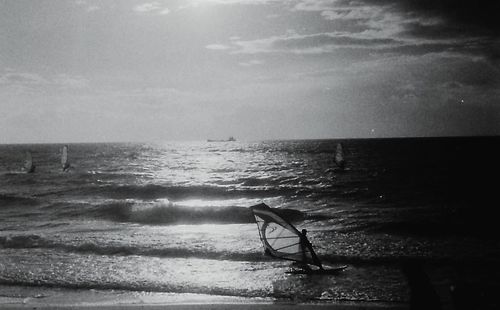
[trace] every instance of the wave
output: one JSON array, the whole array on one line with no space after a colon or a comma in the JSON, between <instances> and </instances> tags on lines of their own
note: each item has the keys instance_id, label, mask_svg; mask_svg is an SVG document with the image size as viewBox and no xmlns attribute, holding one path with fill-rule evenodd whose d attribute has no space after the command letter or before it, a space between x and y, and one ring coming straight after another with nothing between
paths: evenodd
<instances>
[{"instance_id":1,"label":"wave","mask_svg":"<svg viewBox=\"0 0 500 310\"><path fill-rule=\"evenodd\" d=\"M96 217L114 221L127 222L131 222L143 224L197 224L206 223L229 224L233 224L254 223L254 218L250 209L246 207L234 206L212 206L192 207L180 206L166 200L149 202L126 201L114 202L97 206L93 209L92 213ZM292 209L277 209L277 212L291 221L300 221L308 219L307 215L300 211Z\"/></svg>"},{"instance_id":2,"label":"wave","mask_svg":"<svg viewBox=\"0 0 500 310\"><path fill-rule=\"evenodd\" d=\"M250 297L250 298L265 297L271 297L270 293L263 289L259 290L254 290L220 287L198 286L194 285L190 286L165 283L151 282L139 281L141 282L128 281L110 282L86 281L70 282L70 280L45 278L43 279L34 279L2 278L0 275L0 284L4 284L28 287L43 287L54 288L96 290L109 290L147 292L170 293L193 294L199 294L221 296Z\"/></svg>"},{"instance_id":3,"label":"wave","mask_svg":"<svg viewBox=\"0 0 500 310\"><path fill-rule=\"evenodd\" d=\"M154 199L167 198L171 200L177 200L191 198L264 198L285 195L296 194L299 190L289 187L265 187L261 186L238 188L239 187L202 185L186 186L148 184L146 185L95 185L71 190L72 194L98 196L117 199Z\"/></svg>"},{"instance_id":4,"label":"wave","mask_svg":"<svg viewBox=\"0 0 500 310\"><path fill-rule=\"evenodd\" d=\"M269 260L270 258L263 256L261 252L248 252L244 253L238 252L221 252L197 249L179 248L150 248L137 245L114 245L98 244L87 242L76 244L67 244L45 238L39 235L17 235L15 236L4 236L0 237L0 248L9 249L32 249L36 248L58 250L68 252L101 255L116 255L123 256L134 255L160 257L178 258L193 257L208 259L220 259L240 261L254 261Z\"/></svg>"},{"instance_id":5,"label":"wave","mask_svg":"<svg viewBox=\"0 0 500 310\"><path fill-rule=\"evenodd\" d=\"M139 244L135 245L125 244L119 245L103 244L99 244L88 242L77 244L69 244L48 239L38 235L18 235L14 236L4 236L0 237L0 248L7 249L41 249L59 251L82 254L116 256L135 256L150 257L173 258L193 258L219 260L239 261L250 262L265 262L278 261L275 258L265 255L260 247L243 252L231 251L216 251L212 249L202 249L196 248L192 249L175 247L155 248L146 247ZM473 257L462 257L431 255L424 256L420 255L348 255L332 253L318 253L324 265L330 265L349 264L358 266L365 265L399 265L409 261L421 261L445 264L468 263L478 263L480 259ZM496 260L492 258L488 260L481 257L480 260L482 264L497 264Z\"/></svg>"}]
</instances>

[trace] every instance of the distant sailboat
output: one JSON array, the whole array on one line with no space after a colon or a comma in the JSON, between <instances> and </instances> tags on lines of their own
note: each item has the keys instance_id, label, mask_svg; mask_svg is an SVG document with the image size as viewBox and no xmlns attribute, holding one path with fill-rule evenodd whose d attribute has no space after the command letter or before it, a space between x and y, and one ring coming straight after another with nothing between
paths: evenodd
<instances>
[{"instance_id":1,"label":"distant sailboat","mask_svg":"<svg viewBox=\"0 0 500 310\"><path fill-rule=\"evenodd\" d=\"M35 166L33 163L32 155L30 151L27 151L26 153L26 157L24 163L24 168L27 174L28 173L33 173L35 170Z\"/></svg>"},{"instance_id":2,"label":"distant sailboat","mask_svg":"<svg viewBox=\"0 0 500 310\"><path fill-rule=\"evenodd\" d=\"M301 233L289 222L264 203L250 207L257 223L260 238L264 247L264 252L268 255L276 258L293 261L298 263L305 267L300 270L291 271L290 273L302 273L311 274L315 273L322 274L335 273L346 268L346 266L324 269L321 262L315 253L311 245L305 235L305 230ZM319 269L311 269L308 265L319 267Z\"/></svg>"},{"instance_id":3,"label":"distant sailboat","mask_svg":"<svg viewBox=\"0 0 500 310\"><path fill-rule=\"evenodd\" d=\"M336 152L334 158L334 160L337 166L343 170L345 167L346 162L344 158L343 149L343 147L341 143L338 143L336 148Z\"/></svg>"},{"instance_id":4,"label":"distant sailboat","mask_svg":"<svg viewBox=\"0 0 500 310\"><path fill-rule=\"evenodd\" d=\"M63 171L67 171L70 167L70 164L68 158L68 147L66 144L62 149L61 161L62 169Z\"/></svg>"}]
</instances>

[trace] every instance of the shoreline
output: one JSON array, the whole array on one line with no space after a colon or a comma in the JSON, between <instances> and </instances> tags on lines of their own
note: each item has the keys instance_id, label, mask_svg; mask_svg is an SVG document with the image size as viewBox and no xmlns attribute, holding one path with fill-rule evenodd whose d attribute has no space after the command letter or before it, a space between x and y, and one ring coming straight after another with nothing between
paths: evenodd
<instances>
[{"instance_id":1,"label":"shoreline","mask_svg":"<svg viewBox=\"0 0 500 310\"><path fill-rule=\"evenodd\" d=\"M155 310L160 309L188 310L195 309L238 309L243 310L266 309L271 310L302 309L333 309L337 310L348 309L354 310L361 309L409 309L408 305L401 302L355 301L321 300L305 301L283 300L266 297L247 297L185 293L166 293L102 290L90 290L38 287L13 286L0 284L0 309L72 309L76 310L93 309L126 309L130 310L141 309Z\"/></svg>"},{"instance_id":2,"label":"shoreline","mask_svg":"<svg viewBox=\"0 0 500 310\"><path fill-rule=\"evenodd\" d=\"M12 303L0 304L0 309L36 309L40 310L51 309L72 309L76 310L95 309L104 309L111 310L126 309L130 310L143 309L151 310L164 309L185 310L200 309L205 310L218 309L231 310L229 309L250 310L260 309L275 310L300 309L319 310L333 309L334 310L372 310L380 309L403 310L409 309L408 304L394 303L395 304L387 303L370 302L360 303L344 303L340 302L324 304L325 303L294 303L290 302L262 303L258 302L254 303L207 303L199 302L193 303L187 302L185 303L159 303L149 304L145 303L139 304L126 304L122 303L114 304L73 304L69 303L63 304L33 303Z\"/></svg>"}]
</instances>

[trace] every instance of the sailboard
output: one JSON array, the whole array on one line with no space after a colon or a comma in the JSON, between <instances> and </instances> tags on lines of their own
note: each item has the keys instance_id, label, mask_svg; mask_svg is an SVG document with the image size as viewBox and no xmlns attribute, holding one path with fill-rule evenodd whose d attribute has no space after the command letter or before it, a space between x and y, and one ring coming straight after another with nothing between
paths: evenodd
<instances>
[{"instance_id":1,"label":"sailboard","mask_svg":"<svg viewBox=\"0 0 500 310\"><path fill-rule=\"evenodd\" d=\"M35 166L33 163L32 155L30 151L27 151L24 163L24 168L27 173L33 173L35 170Z\"/></svg>"},{"instance_id":2,"label":"sailboard","mask_svg":"<svg viewBox=\"0 0 500 310\"><path fill-rule=\"evenodd\" d=\"M261 240L266 254L276 258L293 261L306 265L313 265L322 268L321 262L320 262L311 246L305 246L302 233L300 232L289 222L264 203L250 207L257 223L260 239Z\"/></svg>"},{"instance_id":3,"label":"sailboard","mask_svg":"<svg viewBox=\"0 0 500 310\"><path fill-rule=\"evenodd\" d=\"M338 143L336 149L334 160L337 166L343 169L345 167L345 163L346 163L344 158L343 147L341 143Z\"/></svg>"},{"instance_id":4,"label":"sailboard","mask_svg":"<svg viewBox=\"0 0 500 310\"><path fill-rule=\"evenodd\" d=\"M341 265L343 266L327 267L327 269L301 269L303 268L297 269L295 268L285 272L285 273L290 274L297 274L316 275L314 274L321 275L333 275L338 274L343 271L349 266L346 265Z\"/></svg>"},{"instance_id":5,"label":"sailboard","mask_svg":"<svg viewBox=\"0 0 500 310\"><path fill-rule=\"evenodd\" d=\"M70 166L70 164L68 158L68 146L66 145L62 148L61 161L62 169L63 171L67 171Z\"/></svg>"}]
</instances>

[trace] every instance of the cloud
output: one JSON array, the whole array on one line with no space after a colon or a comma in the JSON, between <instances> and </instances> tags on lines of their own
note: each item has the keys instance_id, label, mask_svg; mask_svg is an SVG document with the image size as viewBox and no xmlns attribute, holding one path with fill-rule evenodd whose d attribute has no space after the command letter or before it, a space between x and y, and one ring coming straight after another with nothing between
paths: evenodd
<instances>
[{"instance_id":1,"label":"cloud","mask_svg":"<svg viewBox=\"0 0 500 310\"><path fill-rule=\"evenodd\" d=\"M308 54L322 54L335 52L339 49L369 49L379 53L398 53L402 55L422 55L428 53L451 52L478 55L487 55L492 59L496 60L500 59L500 43L486 33L478 32L476 27L467 28L460 24L450 22L451 16L456 16L446 12L445 8L452 10L450 1L440 0L433 4L429 1L395 0L361 0L357 1L343 0L303 0L298 2L282 1L283 6L298 14L312 13L316 12L326 20L332 22L332 29L343 29L341 31L310 33L303 30L301 34L290 32L283 35L276 35L269 37L250 40L232 38L228 44L212 44L205 47L209 49L225 51L235 54L279 53ZM246 3L246 1L231 1L213 1L217 3ZM459 8L459 12L465 9Z\"/></svg>"},{"instance_id":2,"label":"cloud","mask_svg":"<svg viewBox=\"0 0 500 310\"><path fill-rule=\"evenodd\" d=\"M405 0L401 1L391 0L384 1L396 4L403 10L410 11L423 15L430 16L438 16L446 20L450 24L454 24L458 23L470 29L474 29L479 32L500 35L500 21L498 18L498 13L500 10L500 2L487 0L478 0L474 1L466 0ZM373 2L373 0L364 0L365 3Z\"/></svg>"},{"instance_id":3,"label":"cloud","mask_svg":"<svg viewBox=\"0 0 500 310\"><path fill-rule=\"evenodd\" d=\"M232 39L228 45L214 44L205 46L210 49L224 51L229 51L234 54L282 53L303 54L317 54L332 53L339 49L369 49L375 52L385 53L390 52L394 53L398 52L403 53L417 53L424 54L428 52L432 52L445 51L450 48L454 47L457 43L465 43L469 42L465 40L459 42L447 39L427 41L398 38L392 38L380 32L374 31L365 31L357 33L339 32L330 32L310 34L306 34L288 33L283 35L253 40Z\"/></svg>"},{"instance_id":4,"label":"cloud","mask_svg":"<svg viewBox=\"0 0 500 310\"><path fill-rule=\"evenodd\" d=\"M165 8L161 10L158 12L160 15L165 15L170 13L170 10L167 8Z\"/></svg>"},{"instance_id":5,"label":"cloud","mask_svg":"<svg viewBox=\"0 0 500 310\"><path fill-rule=\"evenodd\" d=\"M494 4L495 1L481 0L477 2L462 0L332 0L268 1L262 0L251 3L266 4L273 2L280 2L282 6L297 14L316 13L325 20L332 22L332 29L340 29L344 31L277 35L272 37L250 40L233 40L227 45L212 45L206 48L217 50L227 50L233 53L244 53L249 54L268 53L322 54L334 52L340 48L370 49L411 55L442 52L468 53L478 55L486 55L497 62L500 58L500 44L494 35L500 23L496 15L500 8L500 4ZM212 0L211 3L226 4L247 4L251 2L244 0Z\"/></svg>"},{"instance_id":6,"label":"cloud","mask_svg":"<svg viewBox=\"0 0 500 310\"><path fill-rule=\"evenodd\" d=\"M161 5L160 3L155 1L155 2L142 3L142 4L137 5L132 9L136 12L145 14L146 13L151 13L159 15L165 15L170 13L169 9Z\"/></svg>"},{"instance_id":7,"label":"cloud","mask_svg":"<svg viewBox=\"0 0 500 310\"><path fill-rule=\"evenodd\" d=\"M484 0L478 0L474 1L468 0L359 0L355 1L347 0L302 0L295 4L292 10L311 11L317 11L340 10L345 12L362 8L382 8L396 12L404 12L412 14L418 14L421 16L435 16L443 18L451 22L459 22L465 24L478 26L491 29L499 30L500 22L498 18L498 12L500 9L500 4L498 1Z\"/></svg>"},{"instance_id":8,"label":"cloud","mask_svg":"<svg viewBox=\"0 0 500 310\"><path fill-rule=\"evenodd\" d=\"M100 7L96 5L92 5L86 8L87 13L88 12L92 12L95 11L100 10Z\"/></svg>"},{"instance_id":9,"label":"cloud","mask_svg":"<svg viewBox=\"0 0 500 310\"><path fill-rule=\"evenodd\" d=\"M282 1L284 5L292 11L301 14L305 12L316 12L326 20L331 20L341 31L310 33L303 30L301 34L292 31L282 35L275 35L270 37L250 40L232 38L228 44L212 44L205 47L209 49L225 51L235 54L279 53L308 54L322 54L335 52L339 49L369 49L379 53L396 53L412 55L441 52L473 53L480 54L485 52L492 45L491 41L446 22L445 16L438 14L425 14L422 10L410 9L411 0L396 1L392 0L373 1L369 0L350 1L346 0L303 0L298 2ZM245 3L245 1L221 1L225 3ZM492 52L491 56L500 58L500 53Z\"/></svg>"},{"instance_id":10,"label":"cloud","mask_svg":"<svg viewBox=\"0 0 500 310\"><path fill-rule=\"evenodd\" d=\"M46 84L48 81L43 78L39 75L34 73L12 72L7 72L0 76L0 85L35 85Z\"/></svg>"},{"instance_id":11,"label":"cloud","mask_svg":"<svg viewBox=\"0 0 500 310\"><path fill-rule=\"evenodd\" d=\"M233 49L233 47L228 45L216 44L211 44L204 46L208 49L215 50L226 50Z\"/></svg>"},{"instance_id":12,"label":"cloud","mask_svg":"<svg viewBox=\"0 0 500 310\"><path fill-rule=\"evenodd\" d=\"M84 7L86 12L93 12L101 9L101 7L99 5L93 4L88 3L88 1L82 0L79 0L75 1L75 3L77 6Z\"/></svg>"},{"instance_id":13,"label":"cloud","mask_svg":"<svg viewBox=\"0 0 500 310\"><path fill-rule=\"evenodd\" d=\"M276 2L286 2L286 0L189 0L191 1L186 1L192 6L197 6L203 3L208 3L224 5L232 5L236 4L251 5L259 5L271 3Z\"/></svg>"},{"instance_id":14,"label":"cloud","mask_svg":"<svg viewBox=\"0 0 500 310\"><path fill-rule=\"evenodd\" d=\"M339 1L333 0L302 0L297 3L292 9L292 10L303 11L319 11L328 10L335 6L335 4Z\"/></svg>"},{"instance_id":15,"label":"cloud","mask_svg":"<svg viewBox=\"0 0 500 310\"><path fill-rule=\"evenodd\" d=\"M203 6L212 5L221 5L219 6L228 5L234 6L237 5L252 5L250 6L273 4L285 4L294 2L297 0L186 0L182 1L182 5L180 5L176 8L179 10L194 8L198 8ZM273 13L266 18L271 18L276 17Z\"/></svg>"},{"instance_id":16,"label":"cloud","mask_svg":"<svg viewBox=\"0 0 500 310\"><path fill-rule=\"evenodd\" d=\"M255 60L251 60L246 62L240 62L239 64L240 66L249 67L263 64L264 63L263 61L254 59Z\"/></svg>"},{"instance_id":17,"label":"cloud","mask_svg":"<svg viewBox=\"0 0 500 310\"><path fill-rule=\"evenodd\" d=\"M395 40L388 38L375 38L357 37L350 35L339 33L318 33L320 34L306 35L296 35L278 39L271 43L273 47L279 50L291 50L298 51L319 48L325 48L325 51L340 47L369 47L371 48L391 46L397 43Z\"/></svg>"},{"instance_id":18,"label":"cloud","mask_svg":"<svg viewBox=\"0 0 500 310\"><path fill-rule=\"evenodd\" d=\"M144 13L154 11L161 9L161 7L159 3L157 2L152 2L150 3L145 3L135 6L133 10L137 12Z\"/></svg>"},{"instance_id":19,"label":"cloud","mask_svg":"<svg viewBox=\"0 0 500 310\"><path fill-rule=\"evenodd\" d=\"M117 93L117 96L121 97L146 98L153 99L151 98L162 99L166 99L170 101L180 98L194 98L196 97L193 93L179 90L175 88L165 88L149 87L138 89L132 89L126 92Z\"/></svg>"},{"instance_id":20,"label":"cloud","mask_svg":"<svg viewBox=\"0 0 500 310\"><path fill-rule=\"evenodd\" d=\"M0 86L22 88L27 89L46 88L69 89L80 89L88 87L90 81L80 76L74 76L66 74L58 74L49 76L45 76L35 73L10 71L8 70L2 74L0 72Z\"/></svg>"},{"instance_id":21,"label":"cloud","mask_svg":"<svg viewBox=\"0 0 500 310\"><path fill-rule=\"evenodd\" d=\"M302 0L293 7L292 11L301 11L318 12L323 18L337 22L348 21L364 26L366 30L376 30L385 32L387 35L396 36L402 35L420 37L433 38L475 36L491 36L500 34L500 21L497 17L497 13L500 9L500 2L485 0L474 1L458 0L360 0L356 1L342 0Z\"/></svg>"},{"instance_id":22,"label":"cloud","mask_svg":"<svg viewBox=\"0 0 500 310\"><path fill-rule=\"evenodd\" d=\"M51 84L55 85L59 87L71 89L81 89L85 88L89 86L89 81L86 79L80 76L73 76L65 74L58 74L52 78Z\"/></svg>"}]
</instances>

